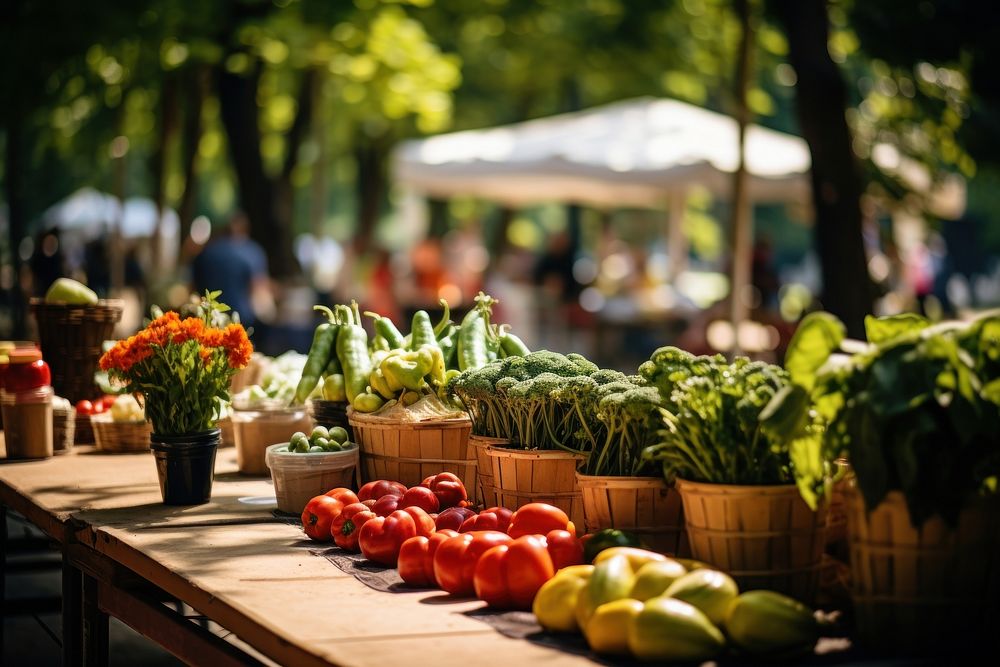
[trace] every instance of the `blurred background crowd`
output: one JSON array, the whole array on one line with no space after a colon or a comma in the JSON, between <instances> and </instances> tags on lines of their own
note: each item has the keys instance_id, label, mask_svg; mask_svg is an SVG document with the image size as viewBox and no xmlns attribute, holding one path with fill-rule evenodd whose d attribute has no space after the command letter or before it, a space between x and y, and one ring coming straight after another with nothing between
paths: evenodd
<instances>
[{"instance_id":1,"label":"blurred background crowd","mask_svg":"<svg viewBox=\"0 0 1000 667\"><path fill-rule=\"evenodd\" d=\"M123 334L138 327L150 304L179 306L192 289L222 289L265 353L307 349L315 322L312 304L357 300L367 309L404 320L417 309L436 310L442 297L461 312L481 288L499 299L498 321L509 322L531 347L583 352L604 366L633 367L659 345L673 342L696 352L739 350L777 360L802 313L822 306L836 313L858 334L863 314L920 311L937 318L1000 305L1000 80L989 4L963 0L829 0L344 0L171 0L80 2L9 0L0 9L0 147L0 339L32 335L26 303L62 275L83 280L101 295L126 299Z\"/></svg>"}]
</instances>

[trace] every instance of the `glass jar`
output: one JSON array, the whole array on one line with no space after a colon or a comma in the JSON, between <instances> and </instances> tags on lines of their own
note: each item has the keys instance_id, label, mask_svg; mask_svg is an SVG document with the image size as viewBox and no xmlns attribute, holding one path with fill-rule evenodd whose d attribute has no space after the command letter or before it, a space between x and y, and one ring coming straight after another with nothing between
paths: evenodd
<instances>
[{"instance_id":1,"label":"glass jar","mask_svg":"<svg viewBox=\"0 0 1000 667\"><path fill-rule=\"evenodd\" d=\"M44 458L53 456L53 424L51 374L47 364L42 360L40 351L36 349L15 349L7 355L9 364L4 377L4 386L0 403L2 410L7 454L8 458Z\"/></svg>"}]
</instances>

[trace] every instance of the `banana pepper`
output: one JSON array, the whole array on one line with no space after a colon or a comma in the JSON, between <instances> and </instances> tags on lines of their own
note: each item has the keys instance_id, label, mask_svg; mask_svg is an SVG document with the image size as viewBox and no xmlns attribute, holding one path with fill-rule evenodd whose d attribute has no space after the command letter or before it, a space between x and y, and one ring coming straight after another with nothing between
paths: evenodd
<instances>
[{"instance_id":1,"label":"banana pepper","mask_svg":"<svg viewBox=\"0 0 1000 667\"><path fill-rule=\"evenodd\" d=\"M418 391L428 386L424 376L430 374L437 374L439 366L442 380L444 375L443 360L439 349L435 350L433 346L426 345L415 351L391 353L381 362L379 369L390 385L396 385L409 390Z\"/></svg>"},{"instance_id":2,"label":"banana pepper","mask_svg":"<svg viewBox=\"0 0 1000 667\"><path fill-rule=\"evenodd\" d=\"M586 629L590 620L596 609L605 603L629 597L635 584L638 571L648 562L666 561L666 557L658 553L630 547L616 547L600 552L595 559L593 573L584 589L579 593L575 610L578 626L582 629Z\"/></svg>"}]
</instances>

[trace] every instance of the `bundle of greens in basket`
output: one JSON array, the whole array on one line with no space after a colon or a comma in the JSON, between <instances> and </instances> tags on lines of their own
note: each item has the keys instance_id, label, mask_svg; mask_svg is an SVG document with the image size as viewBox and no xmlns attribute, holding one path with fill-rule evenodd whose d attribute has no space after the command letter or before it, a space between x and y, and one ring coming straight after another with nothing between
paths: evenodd
<instances>
[{"instance_id":1,"label":"bundle of greens in basket","mask_svg":"<svg viewBox=\"0 0 1000 667\"><path fill-rule=\"evenodd\" d=\"M538 351L523 357L512 357L464 372L450 382L449 388L463 403L473 422L473 434L511 440L512 446L528 449L560 449L587 457L582 469L586 474L621 476L640 475L651 466L639 457L644 448L655 441L658 424L658 409L662 402L660 392L640 377L600 368L580 355Z\"/></svg>"},{"instance_id":2,"label":"bundle of greens in basket","mask_svg":"<svg viewBox=\"0 0 1000 667\"><path fill-rule=\"evenodd\" d=\"M678 477L695 482L737 485L775 485L796 483L804 499L813 508L825 492L830 466L813 434L822 432L822 424L814 411L808 414L808 423L802 425L801 437L788 438L771 426L775 420L768 408L775 396L790 384L788 373L778 366L738 357L731 363L721 356L696 356L674 347L662 347L640 366L640 377L658 389L662 397L662 426L658 441L643 452L643 460L660 464L668 483Z\"/></svg>"}]
</instances>

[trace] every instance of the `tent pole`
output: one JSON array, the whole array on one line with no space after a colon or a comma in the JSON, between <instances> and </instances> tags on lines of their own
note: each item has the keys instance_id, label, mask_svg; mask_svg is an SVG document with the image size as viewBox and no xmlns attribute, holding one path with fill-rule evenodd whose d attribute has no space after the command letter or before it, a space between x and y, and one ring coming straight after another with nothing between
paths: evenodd
<instances>
[{"instance_id":1,"label":"tent pole","mask_svg":"<svg viewBox=\"0 0 1000 667\"><path fill-rule=\"evenodd\" d=\"M687 262L689 246L688 240L684 230L684 217L686 209L687 191L681 191L671 196L668 206L667 235L667 246L669 262L668 278L667 282L672 285L677 277L687 269Z\"/></svg>"},{"instance_id":2,"label":"tent pole","mask_svg":"<svg viewBox=\"0 0 1000 667\"><path fill-rule=\"evenodd\" d=\"M747 174L745 144L745 137L750 114L746 99L751 67L751 42L753 35L750 0L736 0L736 6L741 24L741 36L738 54L735 91L736 103L736 117L738 128L738 166L734 175L731 205L731 253L732 267L730 305L730 317L733 335L731 352L734 356L740 353L739 334L740 324L750 317L745 293L752 280L751 248L752 240L752 214L747 193Z\"/></svg>"}]
</instances>

